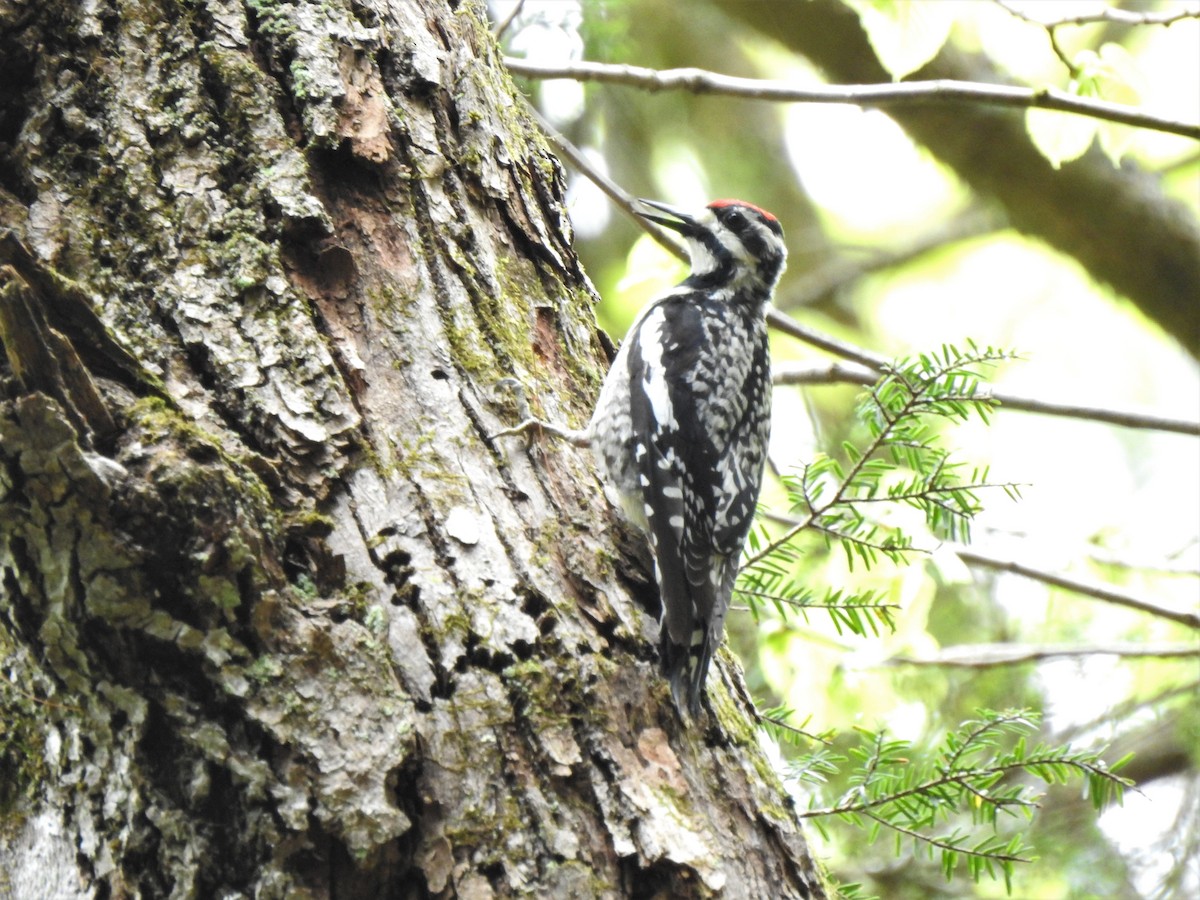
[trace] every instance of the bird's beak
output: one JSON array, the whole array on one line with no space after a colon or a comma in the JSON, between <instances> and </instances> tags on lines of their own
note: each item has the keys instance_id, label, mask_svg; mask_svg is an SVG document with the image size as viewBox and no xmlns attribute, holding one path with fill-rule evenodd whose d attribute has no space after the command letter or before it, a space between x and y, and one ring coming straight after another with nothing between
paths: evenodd
<instances>
[{"instance_id":1,"label":"bird's beak","mask_svg":"<svg viewBox=\"0 0 1200 900\"><path fill-rule=\"evenodd\" d=\"M668 214L672 218L668 218L645 212L638 212L639 216L686 236L695 236L702 228L694 216L679 209L660 202L644 199L638 199L640 203Z\"/></svg>"}]
</instances>

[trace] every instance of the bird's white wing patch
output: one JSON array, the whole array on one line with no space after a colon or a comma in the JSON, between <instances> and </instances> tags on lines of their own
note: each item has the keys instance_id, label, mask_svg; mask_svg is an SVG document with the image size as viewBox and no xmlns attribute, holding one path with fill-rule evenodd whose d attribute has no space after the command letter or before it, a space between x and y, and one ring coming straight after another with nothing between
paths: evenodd
<instances>
[{"instance_id":1,"label":"bird's white wing patch","mask_svg":"<svg viewBox=\"0 0 1200 900\"><path fill-rule=\"evenodd\" d=\"M666 380L666 369L662 357L664 344L662 331L665 319L665 313L661 306L650 312L642 324L642 334L641 345L646 374L642 386L659 428L677 429L678 425Z\"/></svg>"}]
</instances>

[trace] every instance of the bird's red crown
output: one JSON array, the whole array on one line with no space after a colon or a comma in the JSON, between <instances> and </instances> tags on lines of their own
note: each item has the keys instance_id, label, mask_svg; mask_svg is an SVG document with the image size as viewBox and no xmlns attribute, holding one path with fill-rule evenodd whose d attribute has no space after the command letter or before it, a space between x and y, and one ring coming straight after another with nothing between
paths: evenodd
<instances>
[{"instance_id":1,"label":"bird's red crown","mask_svg":"<svg viewBox=\"0 0 1200 900\"><path fill-rule=\"evenodd\" d=\"M765 218L770 221L777 221L776 217L769 212L754 204L739 199L729 198L715 200L707 205L711 209L733 206L743 206L755 210Z\"/></svg>"}]
</instances>

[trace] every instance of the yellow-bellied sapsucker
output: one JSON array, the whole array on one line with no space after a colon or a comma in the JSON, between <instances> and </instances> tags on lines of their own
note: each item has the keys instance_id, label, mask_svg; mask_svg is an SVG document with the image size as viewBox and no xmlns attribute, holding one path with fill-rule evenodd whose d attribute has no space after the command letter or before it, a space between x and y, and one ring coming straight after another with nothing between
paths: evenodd
<instances>
[{"instance_id":1,"label":"yellow-bellied sapsucker","mask_svg":"<svg viewBox=\"0 0 1200 900\"><path fill-rule=\"evenodd\" d=\"M578 445L590 445L606 479L610 495L649 536L662 603L660 664L681 715L697 715L709 664L721 640L743 546L751 524L762 481L770 427L771 381L765 310L787 259L782 229L775 217L754 205L736 200L717 200L695 215L656 202L642 201L665 216L642 212L644 217L682 234L689 246L692 271L682 283L646 306L635 320L607 376L590 424L582 431L548 428ZM531 420L505 433L517 433L536 423Z\"/></svg>"}]
</instances>

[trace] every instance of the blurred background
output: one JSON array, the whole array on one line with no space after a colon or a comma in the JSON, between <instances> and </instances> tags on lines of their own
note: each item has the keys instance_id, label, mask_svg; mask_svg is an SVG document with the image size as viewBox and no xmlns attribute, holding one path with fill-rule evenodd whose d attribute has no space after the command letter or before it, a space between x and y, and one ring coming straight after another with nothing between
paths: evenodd
<instances>
[{"instance_id":1,"label":"blurred background","mask_svg":"<svg viewBox=\"0 0 1200 900\"><path fill-rule=\"evenodd\" d=\"M996 392L1036 401L1200 421L1200 145L1192 138L1081 117L976 104L863 108L820 103L783 103L563 79L519 78L531 102L585 161L565 164L578 250L602 299L599 322L618 339L643 303L682 277L684 269L596 186L601 175L629 194L696 208L717 197L741 197L772 211L784 225L791 256L775 305L800 324L887 359L974 342L1011 349L1021 357L986 372ZM1097 819L1076 783L1047 793L1029 836L1041 860L1017 869L1012 897L1200 897L1200 631L1200 439L1179 429L1108 424L1088 412L1073 418L1000 408L989 424L974 420L943 434L958 460L1020 486L1020 500L989 490L973 530L974 557L929 537L915 541L925 552L864 570L817 539L801 546L797 575L815 586L877 591L895 606L894 629L859 637L840 630L820 610L784 618L767 608L730 615L728 637L760 706L787 705L810 732L873 727L926 747L982 708L1039 710L1045 740L1111 746L1106 758L1137 752L1126 772L1139 788ZM1162 119L1200 122L1200 4L965 0L688 0L491 0L491 12L507 55L549 65L588 61L663 69L692 67L810 87L940 78L1058 88L1080 96L1130 104ZM935 860L830 823L828 838L808 832L834 876L883 897L1006 896L1003 880L944 879ZM862 386L833 382L776 387L771 463L782 474L865 433L854 412ZM771 344L776 371L814 372L834 357L808 342L775 332ZM786 494L776 476L764 490L763 509L787 512ZM1046 572L1096 590L1067 589L1037 575Z\"/></svg>"}]
</instances>

